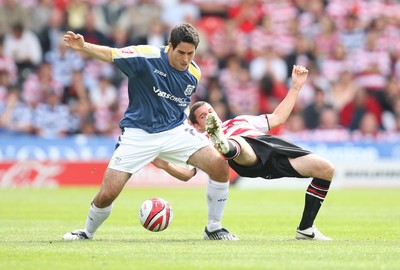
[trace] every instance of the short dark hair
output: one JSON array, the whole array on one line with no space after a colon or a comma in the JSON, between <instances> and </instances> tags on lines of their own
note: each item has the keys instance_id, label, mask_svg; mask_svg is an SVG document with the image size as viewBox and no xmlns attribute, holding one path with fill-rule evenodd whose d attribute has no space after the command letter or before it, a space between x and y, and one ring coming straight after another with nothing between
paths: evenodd
<instances>
[{"instance_id":1,"label":"short dark hair","mask_svg":"<svg viewBox=\"0 0 400 270\"><path fill-rule=\"evenodd\" d=\"M172 45L173 50L174 49L182 42L193 44L197 50L198 45L200 41L198 32L197 31L191 24L187 23L183 23L174 27L171 32L169 41Z\"/></svg>"},{"instance_id":2,"label":"short dark hair","mask_svg":"<svg viewBox=\"0 0 400 270\"><path fill-rule=\"evenodd\" d=\"M195 114L195 111L200 107L206 104L208 102L203 101L199 101L195 103L194 103L192 107L190 108L189 117L189 121L193 124L198 124L197 120L194 114Z\"/></svg>"}]
</instances>

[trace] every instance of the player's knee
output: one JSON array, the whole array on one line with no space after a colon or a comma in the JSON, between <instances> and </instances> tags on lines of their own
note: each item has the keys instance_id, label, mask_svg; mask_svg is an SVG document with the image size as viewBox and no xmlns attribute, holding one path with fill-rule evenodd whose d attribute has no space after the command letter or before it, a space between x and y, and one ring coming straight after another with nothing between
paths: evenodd
<instances>
[{"instance_id":1,"label":"player's knee","mask_svg":"<svg viewBox=\"0 0 400 270\"><path fill-rule=\"evenodd\" d=\"M327 161L326 161L324 166L325 166L324 170L322 171L324 171L326 175L326 179L328 180L332 180L335 172L335 168L333 164L331 162Z\"/></svg>"},{"instance_id":2,"label":"player's knee","mask_svg":"<svg viewBox=\"0 0 400 270\"><path fill-rule=\"evenodd\" d=\"M210 168L209 177L213 180L214 180L218 182L225 182L229 180L229 168L228 164L224 161L213 164L211 164L212 168L211 170Z\"/></svg>"}]
</instances>

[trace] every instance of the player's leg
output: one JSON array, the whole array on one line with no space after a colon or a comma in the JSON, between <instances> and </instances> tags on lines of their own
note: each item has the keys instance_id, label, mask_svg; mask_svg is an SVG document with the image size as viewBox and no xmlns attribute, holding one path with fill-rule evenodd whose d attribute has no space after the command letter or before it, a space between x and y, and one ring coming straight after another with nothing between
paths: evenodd
<instances>
[{"instance_id":1,"label":"player's leg","mask_svg":"<svg viewBox=\"0 0 400 270\"><path fill-rule=\"evenodd\" d=\"M232 143L230 147L230 149L235 149L231 152L237 152L236 156L233 159L236 163L240 165L245 167L252 166L256 164L257 164L258 160L257 156L252 147L243 137L239 136L234 136L236 137L229 138L228 141Z\"/></svg>"},{"instance_id":2,"label":"player's leg","mask_svg":"<svg viewBox=\"0 0 400 270\"><path fill-rule=\"evenodd\" d=\"M198 150L189 158L188 163L200 169L209 175L210 178L208 182L206 192L208 208L208 223L205 230L204 239L211 240L238 240L238 238L236 237L223 227L221 223L229 192L229 168L225 160L224 161L217 150L211 146L207 146Z\"/></svg>"},{"instance_id":3,"label":"player's leg","mask_svg":"<svg viewBox=\"0 0 400 270\"><path fill-rule=\"evenodd\" d=\"M225 158L229 159L233 159L236 163L242 166L251 166L257 164L257 157L254 151L251 147L246 140L239 136L235 136L228 139L224 134L221 128L219 118L215 114L211 113L207 115L206 124L206 130L211 140L216 148L223 154Z\"/></svg>"},{"instance_id":4,"label":"player's leg","mask_svg":"<svg viewBox=\"0 0 400 270\"><path fill-rule=\"evenodd\" d=\"M149 137L146 137L146 133L136 129L126 129L123 135L120 136L118 146L114 152L113 156L105 172L101 188L92 201L86 221L85 229L79 229L75 231L67 233L63 236L63 240L77 240L92 239L94 234L104 221L108 218L111 213L114 201L118 196L133 173L137 172L150 162L157 156L159 148Z\"/></svg>"},{"instance_id":5,"label":"player's leg","mask_svg":"<svg viewBox=\"0 0 400 270\"><path fill-rule=\"evenodd\" d=\"M118 196L123 188L125 184L129 179L132 174L115 170L108 168L105 173L101 188L91 203L88 215L86 221L85 229L79 229L72 232L66 233L63 237L64 240L77 240L92 239L95 233L104 221L108 218L111 213L113 206L113 202Z\"/></svg>"},{"instance_id":6,"label":"player's leg","mask_svg":"<svg viewBox=\"0 0 400 270\"><path fill-rule=\"evenodd\" d=\"M310 154L301 157L290 159L289 160L294 169L303 176L309 177L313 177L311 182L306 191L305 200L305 204L301 221L297 230L296 237L298 239L327 240L332 240L318 231L314 224L314 222L328 192L334 173L334 167L331 162L314 154Z\"/></svg>"},{"instance_id":7,"label":"player's leg","mask_svg":"<svg viewBox=\"0 0 400 270\"><path fill-rule=\"evenodd\" d=\"M209 175L209 179L206 191L208 207L208 223L205 232L205 238L215 240L236 240L238 239L226 230L222 228L221 222L229 191L229 168L227 163L204 135L199 133L191 126L184 125L168 132L168 138L162 145L162 154L159 156L172 163L184 166L188 164L196 167Z\"/></svg>"}]
</instances>

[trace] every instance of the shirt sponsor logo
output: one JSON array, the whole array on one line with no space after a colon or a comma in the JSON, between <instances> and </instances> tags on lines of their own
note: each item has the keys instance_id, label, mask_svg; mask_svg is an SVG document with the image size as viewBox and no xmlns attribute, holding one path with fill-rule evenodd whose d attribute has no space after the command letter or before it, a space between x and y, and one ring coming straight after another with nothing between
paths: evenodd
<instances>
[{"instance_id":1,"label":"shirt sponsor logo","mask_svg":"<svg viewBox=\"0 0 400 270\"><path fill-rule=\"evenodd\" d=\"M155 73L160 75L164 77L167 77L167 74L166 73L161 71L157 69L155 69L154 72Z\"/></svg>"},{"instance_id":2,"label":"shirt sponsor logo","mask_svg":"<svg viewBox=\"0 0 400 270\"><path fill-rule=\"evenodd\" d=\"M137 53L133 50L129 48L124 48L120 49L120 52L123 54L133 54Z\"/></svg>"},{"instance_id":3,"label":"shirt sponsor logo","mask_svg":"<svg viewBox=\"0 0 400 270\"><path fill-rule=\"evenodd\" d=\"M156 95L157 93L157 96L173 101L177 103L178 103L179 106L185 106L186 108L188 101L187 103L187 98L183 98L177 97L171 94L167 93L164 91L160 90L160 89L153 86L153 90Z\"/></svg>"}]
</instances>

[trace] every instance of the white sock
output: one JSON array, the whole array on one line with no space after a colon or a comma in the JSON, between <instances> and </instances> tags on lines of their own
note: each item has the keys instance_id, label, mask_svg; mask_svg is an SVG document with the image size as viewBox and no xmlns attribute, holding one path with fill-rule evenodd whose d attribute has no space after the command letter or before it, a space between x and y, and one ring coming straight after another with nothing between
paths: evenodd
<instances>
[{"instance_id":1,"label":"white sock","mask_svg":"<svg viewBox=\"0 0 400 270\"><path fill-rule=\"evenodd\" d=\"M91 205L87 219L85 228L86 232L92 235L93 235L103 222L108 218L111 213L113 206L113 204L104 208L99 208L94 205L94 203L91 203Z\"/></svg>"},{"instance_id":2,"label":"white sock","mask_svg":"<svg viewBox=\"0 0 400 270\"><path fill-rule=\"evenodd\" d=\"M223 183L219 182L209 179L207 187L207 191L208 215L208 220L207 231L214 231L218 229L222 228L221 222L224 210L229 192L229 181Z\"/></svg>"}]
</instances>

